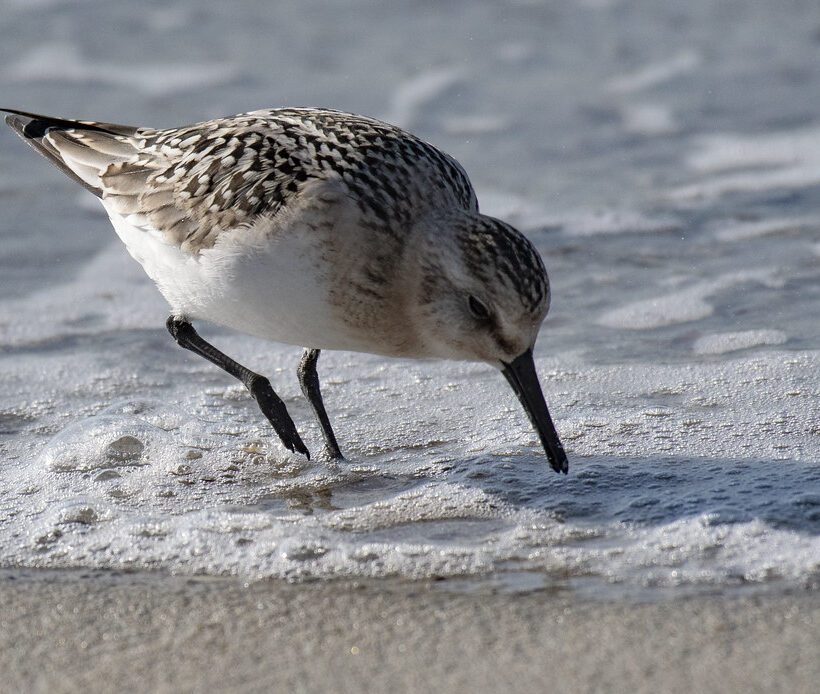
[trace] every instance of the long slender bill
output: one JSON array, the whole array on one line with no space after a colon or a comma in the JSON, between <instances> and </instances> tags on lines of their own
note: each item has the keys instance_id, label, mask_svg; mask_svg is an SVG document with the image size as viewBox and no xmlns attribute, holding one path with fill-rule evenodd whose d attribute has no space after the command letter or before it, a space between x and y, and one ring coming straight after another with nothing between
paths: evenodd
<instances>
[{"instance_id":1,"label":"long slender bill","mask_svg":"<svg viewBox=\"0 0 820 694\"><path fill-rule=\"evenodd\" d=\"M532 350L528 350L510 363L505 363L502 372L516 394L538 434L552 468L557 472L568 473L568 460L548 410L540 385L535 368Z\"/></svg>"}]
</instances>

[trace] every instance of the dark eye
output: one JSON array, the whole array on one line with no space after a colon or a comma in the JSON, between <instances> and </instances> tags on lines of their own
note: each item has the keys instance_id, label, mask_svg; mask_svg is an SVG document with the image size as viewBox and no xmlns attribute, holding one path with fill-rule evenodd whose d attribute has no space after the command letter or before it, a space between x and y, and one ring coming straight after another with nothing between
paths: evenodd
<instances>
[{"instance_id":1,"label":"dark eye","mask_svg":"<svg viewBox=\"0 0 820 694\"><path fill-rule=\"evenodd\" d=\"M490 313L488 307L482 302L474 296L470 295L468 301L470 310L474 318L481 321L487 321L490 317Z\"/></svg>"}]
</instances>

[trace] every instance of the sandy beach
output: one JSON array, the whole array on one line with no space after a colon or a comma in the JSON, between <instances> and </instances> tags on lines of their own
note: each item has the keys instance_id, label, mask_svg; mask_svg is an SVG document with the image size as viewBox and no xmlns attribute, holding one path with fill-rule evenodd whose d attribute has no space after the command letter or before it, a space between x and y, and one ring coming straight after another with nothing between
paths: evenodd
<instances>
[{"instance_id":1,"label":"sandy beach","mask_svg":"<svg viewBox=\"0 0 820 694\"><path fill-rule=\"evenodd\" d=\"M2 692L147 692L403 692L408 691L475 692L811 692L819 679L820 596L816 593L734 598L700 597L648 603L577 601L573 596L541 592L522 595L450 593L439 584L390 581L360 585L321 584L293 585L274 581L246 584L230 580L70 574L18 574L6 574L0 584L0 667Z\"/></svg>"}]
</instances>

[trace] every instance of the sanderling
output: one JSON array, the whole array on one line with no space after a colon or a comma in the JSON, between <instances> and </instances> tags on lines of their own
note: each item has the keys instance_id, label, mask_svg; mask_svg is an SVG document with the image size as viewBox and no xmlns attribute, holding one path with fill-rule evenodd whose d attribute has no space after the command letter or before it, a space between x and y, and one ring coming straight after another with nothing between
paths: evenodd
<instances>
[{"instance_id":1,"label":"sanderling","mask_svg":"<svg viewBox=\"0 0 820 694\"><path fill-rule=\"evenodd\" d=\"M198 334L190 322L199 319L261 337L306 348L296 373L320 424L328 457L342 457L321 396L316 364L321 349L360 351L398 357L483 361L503 371L537 431L553 470L566 473L569 463L548 411L535 370L532 348L551 301L548 277L540 255L522 234L502 221L480 214L474 190L463 168L450 155L394 126L366 117L326 109L284 108L256 111L177 128L158 130L87 121L74 121L9 110L5 121L32 147L101 200L119 237L157 286L172 308L166 326L179 345L200 355L242 381L287 448L310 456L285 406L266 379L223 354Z\"/></svg>"}]
</instances>

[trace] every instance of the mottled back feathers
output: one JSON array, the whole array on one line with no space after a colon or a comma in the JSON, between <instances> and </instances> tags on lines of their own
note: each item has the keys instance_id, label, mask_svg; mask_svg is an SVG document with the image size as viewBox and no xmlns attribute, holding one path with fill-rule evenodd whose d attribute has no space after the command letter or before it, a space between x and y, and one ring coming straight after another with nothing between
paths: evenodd
<instances>
[{"instance_id":1,"label":"mottled back feathers","mask_svg":"<svg viewBox=\"0 0 820 694\"><path fill-rule=\"evenodd\" d=\"M257 111L167 130L138 129L108 124L81 123L18 113L12 125L33 146L102 199L110 212L126 216L134 225L159 230L169 241L193 253L213 245L220 234L255 224L263 217L271 218L312 179L335 181L360 209L362 225L391 232L405 229L424 213L441 207L477 211L477 201L467 175L456 161L429 144L393 126L365 117L324 109L290 108Z\"/></svg>"}]
</instances>

